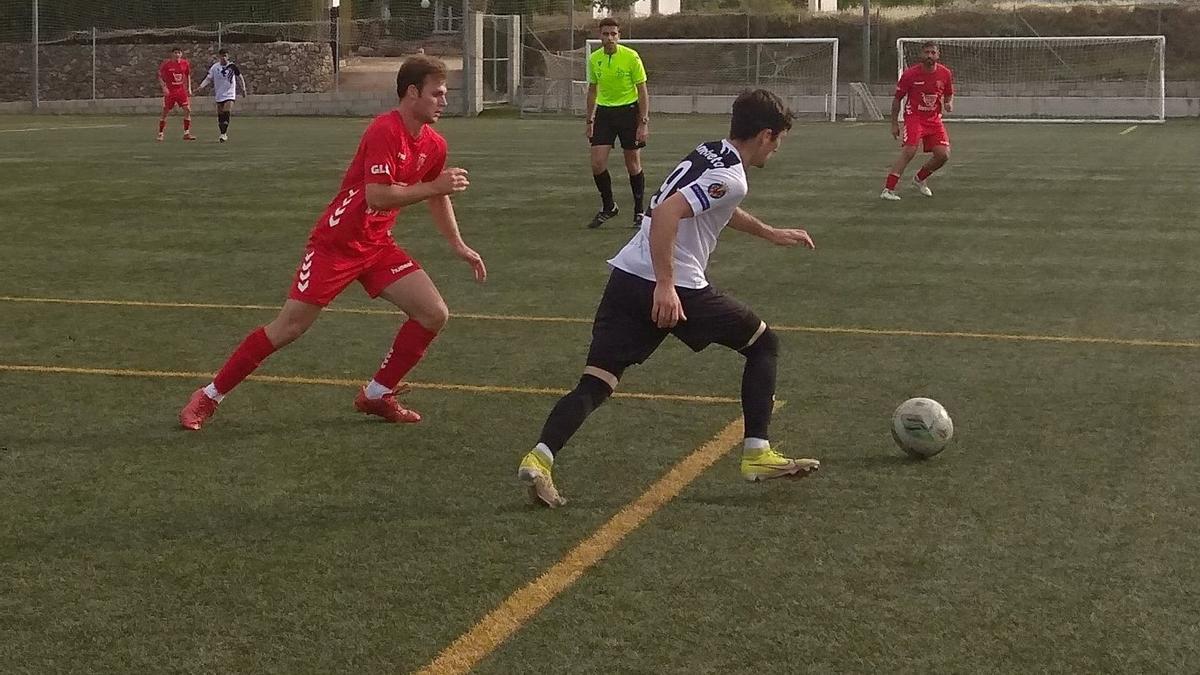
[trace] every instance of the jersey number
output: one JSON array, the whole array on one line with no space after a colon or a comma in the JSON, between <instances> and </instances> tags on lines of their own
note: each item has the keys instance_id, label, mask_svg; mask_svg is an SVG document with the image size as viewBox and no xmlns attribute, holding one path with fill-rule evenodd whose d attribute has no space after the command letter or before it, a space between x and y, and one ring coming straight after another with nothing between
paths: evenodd
<instances>
[{"instance_id":1,"label":"jersey number","mask_svg":"<svg viewBox=\"0 0 1200 675\"><path fill-rule=\"evenodd\" d=\"M691 159L685 159L669 174L658 191L653 196L650 201L648 215L655 208L676 192L681 184L689 184L701 176L709 167L704 164L696 165Z\"/></svg>"}]
</instances>

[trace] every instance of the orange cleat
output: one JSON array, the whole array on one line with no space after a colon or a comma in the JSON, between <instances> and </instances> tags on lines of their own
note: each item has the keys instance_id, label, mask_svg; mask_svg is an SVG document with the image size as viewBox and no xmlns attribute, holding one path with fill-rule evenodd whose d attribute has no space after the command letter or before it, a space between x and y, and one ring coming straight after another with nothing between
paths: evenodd
<instances>
[{"instance_id":1,"label":"orange cleat","mask_svg":"<svg viewBox=\"0 0 1200 675\"><path fill-rule=\"evenodd\" d=\"M422 418L418 412L407 408L400 404L396 399L397 392L386 394L378 399L367 399L365 387L360 389L354 401L356 409L363 413L379 416L390 422L410 424L420 422ZM408 389L402 385L401 393Z\"/></svg>"},{"instance_id":2,"label":"orange cleat","mask_svg":"<svg viewBox=\"0 0 1200 675\"><path fill-rule=\"evenodd\" d=\"M218 402L208 396L202 388L195 391L185 407L180 411L179 416L180 423L185 429L194 430L200 430L204 423L215 414Z\"/></svg>"}]
</instances>

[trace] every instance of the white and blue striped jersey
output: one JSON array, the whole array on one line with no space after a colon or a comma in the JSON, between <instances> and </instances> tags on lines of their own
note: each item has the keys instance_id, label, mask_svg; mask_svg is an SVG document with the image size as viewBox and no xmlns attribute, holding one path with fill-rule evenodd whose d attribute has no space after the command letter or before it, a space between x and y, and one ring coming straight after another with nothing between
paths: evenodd
<instances>
[{"instance_id":1,"label":"white and blue striped jersey","mask_svg":"<svg viewBox=\"0 0 1200 675\"><path fill-rule=\"evenodd\" d=\"M649 234L652 210L676 192L683 195L691 207L694 216L680 220L673 256L674 285L698 290L707 286L706 268L719 236L748 192L746 173L739 153L727 140L702 143L676 166L650 200L649 208L636 235L618 254L608 261L612 266L652 282L656 280L650 251Z\"/></svg>"}]
</instances>

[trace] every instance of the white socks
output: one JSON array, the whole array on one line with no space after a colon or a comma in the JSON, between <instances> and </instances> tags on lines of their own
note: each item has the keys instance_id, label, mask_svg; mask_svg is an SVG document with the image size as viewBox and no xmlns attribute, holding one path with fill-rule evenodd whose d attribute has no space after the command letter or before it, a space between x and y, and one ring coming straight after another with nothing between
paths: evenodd
<instances>
[{"instance_id":1,"label":"white socks","mask_svg":"<svg viewBox=\"0 0 1200 675\"><path fill-rule=\"evenodd\" d=\"M365 387L365 394L367 399L379 399L387 394L392 393L392 389L381 384L372 379L369 384Z\"/></svg>"},{"instance_id":2,"label":"white socks","mask_svg":"<svg viewBox=\"0 0 1200 675\"><path fill-rule=\"evenodd\" d=\"M203 388L205 395L219 404L225 396L217 391L214 384L210 383Z\"/></svg>"},{"instance_id":3,"label":"white socks","mask_svg":"<svg viewBox=\"0 0 1200 675\"><path fill-rule=\"evenodd\" d=\"M546 462L552 465L554 461L554 457L548 446L539 442L535 447L533 451L541 455Z\"/></svg>"},{"instance_id":4,"label":"white socks","mask_svg":"<svg viewBox=\"0 0 1200 675\"><path fill-rule=\"evenodd\" d=\"M769 440L764 439L748 437L744 439L744 451L747 453L755 453L770 447Z\"/></svg>"}]
</instances>

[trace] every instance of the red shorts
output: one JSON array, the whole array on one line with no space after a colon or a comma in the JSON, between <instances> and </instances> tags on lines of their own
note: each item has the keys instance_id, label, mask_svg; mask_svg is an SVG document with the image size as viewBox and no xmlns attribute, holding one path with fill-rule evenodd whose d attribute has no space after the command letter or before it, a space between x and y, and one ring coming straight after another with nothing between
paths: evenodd
<instances>
[{"instance_id":1,"label":"red shorts","mask_svg":"<svg viewBox=\"0 0 1200 675\"><path fill-rule=\"evenodd\" d=\"M296 272L288 298L323 307L327 305L351 283L356 280L362 285L371 298L377 297L392 283L420 269L420 265L402 249L394 245L380 248L378 252L363 256L351 257L322 248L308 247Z\"/></svg>"},{"instance_id":2,"label":"red shorts","mask_svg":"<svg viewBox=\"0 0 1200 675\"><path fill-rule=\"evenodd\" d=\"M177 105L181 107L186 107L190 105L190 96L186 90L169 91L163 98L163 106L164 110L171 110Z\"/></svg>"},{"instance_id":3,"label":"red shorts","mask_svg":"<svg viewBox=\"0 0 1200 675\"><path fill-rule=\"evenodd\" d=\"M918 146L923 140L923 151L929 153L937 146L950 147L949 137L942 121L928 121L914 115L905 118L902 142L902 146Z\"/></svg>"}]
</instances>

